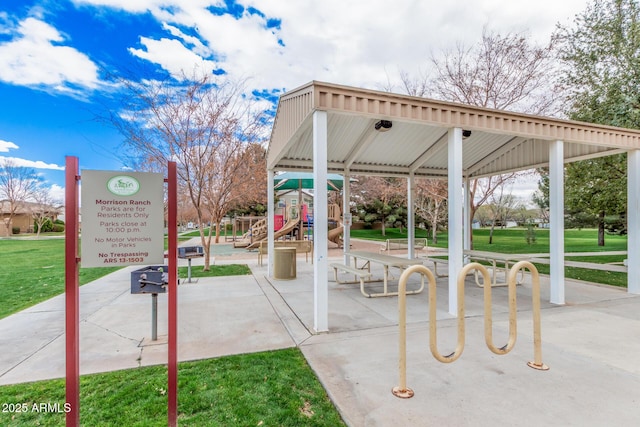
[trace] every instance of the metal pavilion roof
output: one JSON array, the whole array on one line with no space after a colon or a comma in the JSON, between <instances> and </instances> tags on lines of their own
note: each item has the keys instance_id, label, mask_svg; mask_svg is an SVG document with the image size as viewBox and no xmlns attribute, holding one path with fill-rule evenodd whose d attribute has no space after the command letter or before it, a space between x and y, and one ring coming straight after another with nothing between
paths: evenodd
<instances>
[{"instance_id":1,"label":"metal pavilion roof","mask_svg":"<svg viewBox=\"0 0 640 427\"><path fill-rule=\"evenodd\" d=\"M613 154L631 149L640 149L640 131L573 121L569 121L489 109L314 81L284 94L280 99L267 155L268 168L274 170L313 170L313 112L317 110L327 111L328 117L328 172L406 176L412 172L417 176L447 178L447 140L448 128L459 127L472 133L463 142L463 174L470 178L544 166L549 163L549 143L558 140L564 141L565 162ZM392 127L385 132L376 131L375 124L381 120L392 121Z\"/></svg>"}]
</instances>

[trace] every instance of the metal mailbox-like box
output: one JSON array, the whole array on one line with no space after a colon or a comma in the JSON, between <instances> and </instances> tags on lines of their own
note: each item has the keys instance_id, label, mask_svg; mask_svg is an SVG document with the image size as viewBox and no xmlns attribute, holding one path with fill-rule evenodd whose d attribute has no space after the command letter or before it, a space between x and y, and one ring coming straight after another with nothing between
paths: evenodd
<instances>
[{"instance_id":1,"label":"metal mailbox-like box","mask_svg":"<svg viewBox=\"0 0 640 427\"><path fill-rule=\"evenodd\" d=\"M168 266L146 266L131 273L131 294L160 293L166 293L166 285L168 285Z\"/></svg>"}]
</instances>

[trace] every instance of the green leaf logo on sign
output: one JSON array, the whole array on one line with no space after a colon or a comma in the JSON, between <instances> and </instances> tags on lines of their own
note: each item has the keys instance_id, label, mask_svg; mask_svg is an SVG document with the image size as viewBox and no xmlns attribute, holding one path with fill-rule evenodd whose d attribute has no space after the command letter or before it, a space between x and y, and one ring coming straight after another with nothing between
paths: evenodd
<instances>
[{"instance_id":1,"label":"green leaf logo on sign","mask_svg":"<svg viewBox=\"0 0 640 427\"><path fill-rule=\"evenodd\" d=\"M107 183L107 187L109 191L115 195L122 196L130 196L135 194L139 191L140 187L138 180L130 176L122 175L110 178Z\"/></svg>"}]
</instances>

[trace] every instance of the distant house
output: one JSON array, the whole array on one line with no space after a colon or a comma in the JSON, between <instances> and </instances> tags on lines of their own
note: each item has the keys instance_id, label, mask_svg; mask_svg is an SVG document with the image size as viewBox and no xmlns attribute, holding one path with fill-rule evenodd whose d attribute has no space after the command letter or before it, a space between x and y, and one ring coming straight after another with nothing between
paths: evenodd
<instances>
[{"instance_id":1,"label":"distant house","mask_svg":"<svg viewBox=\"0 0 640 427\"><path fill-rule=\"evenodd\" d=\"M275 215L282 215L285 221L292 218L296 218L298 215L300 199L301 199L303 207L305 205L307 207L302 209L309 215L313 216L313 193L303 189L301 194L294 190L289 190L278 193L278 200L275 209Z\"/></svg>"},{"instance_id":2,"label":"distant house","mask_svg":"<svg viewBox=\"0 0 640 427\"><path fill-rule=\"evenodd\" d=\"M10 214L11 210L10 203L7 199L0 201L0 235L5 237L12 234L12 230L16 227L20 229L20 233L28 233L34 231L34 215L43 214L50 218L52 221L57 219L59 214L59 209L55 207L29 202L23 202L19 203L12 219Z\"/></svg>"}]
</instances>

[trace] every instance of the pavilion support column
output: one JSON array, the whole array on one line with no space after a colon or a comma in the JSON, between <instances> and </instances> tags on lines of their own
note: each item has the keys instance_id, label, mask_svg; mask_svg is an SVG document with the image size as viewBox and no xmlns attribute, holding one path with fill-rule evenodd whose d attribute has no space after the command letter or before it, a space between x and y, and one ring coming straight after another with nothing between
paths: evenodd
<instances>
[{"instance_id":1,"label":"pavilion support column","mask_svg":"<svg viewBox=\"0 0 640 427\"><path fill-rule=\"evenodd\" d=\"M328 142L327 111L314 111L313 116L313 167L314 189L314 255L315 259L314 266L314 329L316 333L328 331L328 208L327 185L327 148Z\"/></svg>"},{"instance_id":2,"label":"pavilion support column","mask_svg":"<svg viewBox=\"0 0 640 427\"><path fill-rule=\"evenodd\" d=\"M628 194L627 211L628 249L627 262L628 270L627 274L628 278L628 292L634 294L640 294L640 194L640 150L632 150L627 153Z\"/></svg>"},{"instance_id":3,"label":"pavilion support column","mask_svg":"<svg viewBox=\"0 0 640 427\"><path fill-rule=\"evenodd\" d=\"M415 184L415 177L413 172L411 172L408 178L407 193L407 225L408 247L408 253L407 257L410 259L415 258L415 247L414 243L415 235L415 223L414 206Z\"/></svg>"},{"instance_id":4,"label":"pavilion support column","mask_svg":"<svg viewBox=\"0 0 640 427\"><path fill-rule=\"evenodd\" d=\"M457 277L463 266L463 204L461 191L463 184L463 163L462 132L462 128L451 128L448 133L448 235L449 275L448 279L449 283L449 313L453 315L457 315L458 302L457 297Z\"/></svg>"},{"instance_id":5,"label":"pavilion support column","mask_svg":"<svg viewBox=\"0 0 640 427\"><path fill-rule=\"evenodd\" d=\"M350 175L348 171L345 171L343 178L343 210L342 214L343 218L343 241L344 265L350 265L350 257L348 253L350 249L350 231L352 220L350 209Z\"/></svg>"},{"instance_id":6,"label":"pavilion support column","mask_svg":"<svg viewBox=\"0 0 640 427\"><path fill-rule=\"evenodd\" d=\"M550 232L550 302L556 304L565 304L564 245L564 158L563 141L558 140L550 143L549 162Z\"/></svg>"},{"instance_id":7,"label":"pavilion support column","mask_svg":"<svg viewBox=\"0 0 640 427\"><path fill-rule=\"evenodd\" d=\"M268 262L267 266L268 268L267 273L268 277L273 277L274 267L274 263L273 259L274 249L275 221L274 217L275 211L275 201L274 180L275 174L273 170L269 169L267 172L268 186L268 207L267 211L268 221L267 227L268 233L267 232L268 242Z\"/></svg>"},{"instance_id":8,"label":"pavilion support column","mask_svg":"<svg viewBox=\"0 0 640 427\"><path fill-rule=\"evenodd\" d=\"M464 250L471 250L472 234L473 230L471 222L471 204L470 179L467 177L465 177L464 182L464 242L463 246Z\"/></svg>"}]
</instances>

